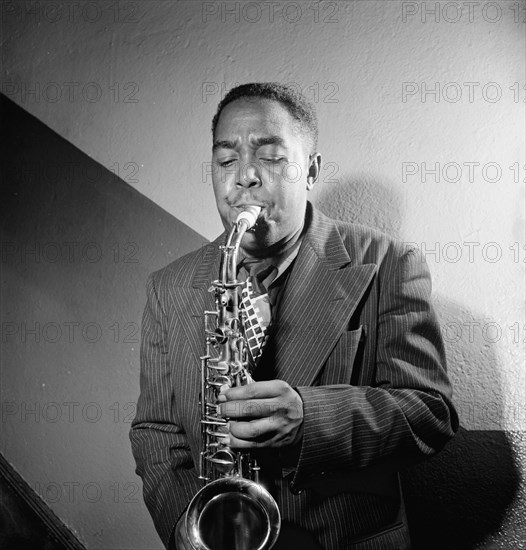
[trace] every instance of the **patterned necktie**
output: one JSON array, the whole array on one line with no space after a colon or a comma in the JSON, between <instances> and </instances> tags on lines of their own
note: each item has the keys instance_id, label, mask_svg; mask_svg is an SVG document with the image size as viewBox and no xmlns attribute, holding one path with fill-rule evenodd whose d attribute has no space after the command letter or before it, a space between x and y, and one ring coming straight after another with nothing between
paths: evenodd
<instances>
[{"instance_id":1,"label":"patterned necktie","mask_svg":"<svg viewBox=\"0 0 526 550\"><path fill-rule=\"evenodd\" d=\"M264 287L261 283L269 274L274 268L271 266L267 266L261 269L261 262L244 261L244 266L251 273L242 289L242 298L241 302L246 313L245 326L245 334L250 352L249 354L252 364L255 365L263 350L268 337L270 316L270 308L267 294L261 294L261 290L265 291Z\"/></svg>"}]
</instances>

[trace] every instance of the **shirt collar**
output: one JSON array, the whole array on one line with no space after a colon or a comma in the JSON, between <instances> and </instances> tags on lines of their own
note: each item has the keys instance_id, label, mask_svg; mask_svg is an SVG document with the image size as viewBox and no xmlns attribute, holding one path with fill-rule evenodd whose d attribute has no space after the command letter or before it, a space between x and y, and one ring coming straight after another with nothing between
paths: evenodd
<instances>
[{"instance_id":1,"label":"shirt collar","mask_svg":"<svg viewBox=\"0 0 526 550\"><path fill-rule=\"evenodd\" d=\"M278 280L297 257L303 238L303 227L298 231L299 235L296 241L292 246L282 253L272 257L265 258L261 260L261 266L262 268L269 265L273 266L277 272L273 278L271 284L274 284ZM238 255L238 271L242 265L247 256L241 248Z\"/></svg>"}]
</instances>

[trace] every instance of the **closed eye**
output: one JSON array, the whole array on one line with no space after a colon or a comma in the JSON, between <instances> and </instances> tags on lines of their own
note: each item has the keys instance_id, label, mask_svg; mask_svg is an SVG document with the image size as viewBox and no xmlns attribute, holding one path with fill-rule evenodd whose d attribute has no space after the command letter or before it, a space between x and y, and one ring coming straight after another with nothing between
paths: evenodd
<instances>
[{"instance_id":1,"label":"closed eye","mask_svg":"<svg viewBox=\"0 0 526 550\"><path fill-rule=\"evenodd\" d=\"M276 157L274 158L261 158L260 160L264 161L265 162L271 162L275 163L284 160L284 157Z\"/></svg>"}]
</instances>

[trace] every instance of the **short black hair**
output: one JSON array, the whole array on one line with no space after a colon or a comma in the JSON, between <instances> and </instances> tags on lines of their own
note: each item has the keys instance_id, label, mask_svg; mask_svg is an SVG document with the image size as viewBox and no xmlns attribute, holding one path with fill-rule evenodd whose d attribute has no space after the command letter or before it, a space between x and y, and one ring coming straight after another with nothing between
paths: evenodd
<instances>
[{"instance_id":1,"label":"short black hair","mask_svg":"<svg viewBox=\"0 0 526 550\"><path fill-rule=\"evenodd\" d=\"M297 122L301 129L308 137L311 143L312 152L317 148L318 134L318 123L316 113L314 107L296 87L275 82L264 82L260 83L249 83L240 85L231 89L220 102L212 121L212 136L215 137L215 133L221 112L228 104L238 99L262 98L279 102L286 108L289 113Z\"/></svg>"}]
</instances>

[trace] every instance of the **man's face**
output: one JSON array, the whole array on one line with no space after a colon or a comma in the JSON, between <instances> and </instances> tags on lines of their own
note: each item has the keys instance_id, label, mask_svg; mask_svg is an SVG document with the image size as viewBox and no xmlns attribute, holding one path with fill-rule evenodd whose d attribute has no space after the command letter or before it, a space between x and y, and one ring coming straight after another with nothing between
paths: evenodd
<instances>
[{"instance_id":1,"label":"man's face","mask_svg":"<svg viewBox=\"0 0 526 550\"><path fill-rule=\"evenodd\" d=\"M317 177L321 158L317 155L309 155L307 141L302 137L298 126L285 108L279 102L263 99L251 98L250 100L238 99L227 105L222 111L216 128L212 159L212 180L218 210L225 228L229 231L238 214L248 205L261 205L262 210L254 231L246 234L241 245L249 253L260 254L275 246L277 248L286 242L303 224L308 190L312 188Z\"/></svg>"}]
</instances>

